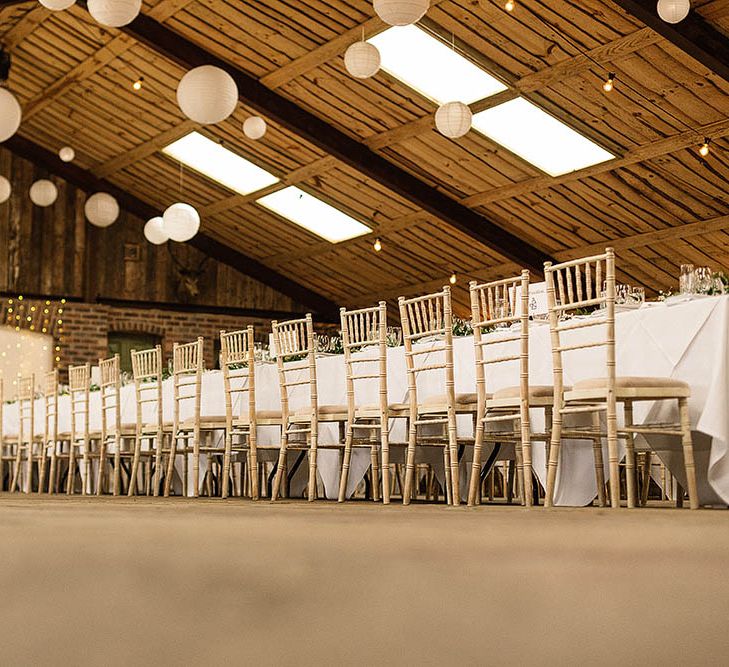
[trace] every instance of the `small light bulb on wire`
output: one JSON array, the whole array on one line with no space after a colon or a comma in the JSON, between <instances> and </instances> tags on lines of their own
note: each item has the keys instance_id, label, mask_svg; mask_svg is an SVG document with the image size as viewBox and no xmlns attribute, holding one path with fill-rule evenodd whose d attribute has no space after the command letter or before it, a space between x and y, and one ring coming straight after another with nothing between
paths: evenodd
<instances>
[{"instance_id":1,"label":"small light bulb on wire","mask_svg":"<svg viewBox=\"0 0 729 667\"><path fill-rule=\"evenodd\" d=\"M451 285L455 285L457 281L457 276L455 272L453 272L450 277L449 280L449 281Z\"/></svg>"},{"instance_id":2,"label":"small light bulb on wire","mask_svg":"<svg viewBox=\"0 0 729 667\"><path fill-rule=\"evenodd\" d=\"M613 91L616 74L611 71L608 75L606 80L603 85L603 90L607 93Z\"/></svg>"},{"instance_id":3,"label":"small light bulb on wire","mask_svg":"<svg viewBox=\"0 0 729 667\"><path fill-rule=\"evenodd\" d=\"M515 1L513 0L507 0L504 6L504 9L509 12L513 11L515 7Z\"/></svg>"},{"instance_id":4,"label":"small light bulb on wire","mask_svg":"<svg viewBox=\"0 0 729 667\"><path fill-rule=\"evenodd\" d=\"M380 238L376 238L375 243L374 241L373 247L376 252L380 252L382 249L382 244Z\"/></svg>"},{"instance_id":5,"label":"small light bulb on wire","mask_svg":"<svg viewBox=\"0 0 729 667\"><path fill-rule=\"evenodd\" d=\"M139 77L132 85L133 89L137 91L141 90L144 81L143 77Z\"/></svg>"},{"instance_id":6,"label":"small light bulb on wire","mask_svg":"<svg viewBox=\"0 0 729 667\"><path fill-rule=\"evenodd\" d=\"M710 143L710 138L706 137L704 140L703 144L701 145L699 149L699 154L703 157L707 157L710 151L709 145Z\"/></svg>"}]
</instances>

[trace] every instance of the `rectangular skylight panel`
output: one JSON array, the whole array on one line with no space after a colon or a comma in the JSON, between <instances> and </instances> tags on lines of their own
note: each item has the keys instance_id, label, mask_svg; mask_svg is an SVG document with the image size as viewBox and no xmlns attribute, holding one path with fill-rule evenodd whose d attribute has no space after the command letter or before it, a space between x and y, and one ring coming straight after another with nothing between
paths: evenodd
<instances>
[{"instance_id":1,"label":"rectangular skylight panel","mask_svg":"<svg viewBox=\"0 0 729 667\"><path fill-rule=\"evenodd\" d=\"M482 69L478 67L447 45L415 25L390 28L367 40L377 47L381 55L381 68L406 84L439 104L454 101L460 101L466 104L488 97L506 89L505 85Z\"/></svg>"},{"instance_id":2,"label":"rectangular skylight panel","mask_svg":"<svg viewBox=\"0 0 729 667\"><path fill-rule=\"evenodd\" d=\"M615 156L525 99L518 98L473 115L473 128L477 130L534 165L551 176L557 176L613 159Z\"/></svg>"},{"instance_id":3,"label":"rectangular skylight panel","mask_svg":"<svg viewBox=\"0 0 729 667\"><path fill-rule=\"evenodd\" d=\"M333 243L339 242L369 233L371 230L365 225L349 216L341 211L294 186L291 186L261 198L257 202L273 212Z\"/></svg>"},{"instance_id":4,"label":"rectangular skylight panel","mask_svg":"<svg viewBox=\"0 0 729 667\"><path fill-rule=\"evenodd\" d=\"M192 132L164 148L162 152L189 167L239 194L246 195L279 182L278 178L218 143L196 132Z\"/></svg>"}]
</instances>

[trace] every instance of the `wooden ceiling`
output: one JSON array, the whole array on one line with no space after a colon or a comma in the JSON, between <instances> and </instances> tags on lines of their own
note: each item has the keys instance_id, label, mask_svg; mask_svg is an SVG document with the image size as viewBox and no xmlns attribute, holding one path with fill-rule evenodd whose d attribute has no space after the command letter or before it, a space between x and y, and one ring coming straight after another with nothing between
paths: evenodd
<instances>
[{"instance_id":1,"label":"wooden ceiling","mask_svg":"<svg viewBox=\"0 0 729 667\"><path fill-rule=\"evenodd\" d=\"M80 5L63 12L49 12L34 1L0 8L0 40L13 54L10 86L25 107L20 135L50 151L72 144L80 167L161 210L178 198L180 169L158 149L196 128L281 177L283 185L299 184L364 221L374 231L365 237L333 245L265 211L255 203L187 170L184 177L184 197L202 211L204 233L339 304L351 306L436 288L457 271L456 310L467 311L467 280L511 275L518 269L513 253L496 251L502 229L545 257L570 258L610 244L617 248L622 280L657 290L675 286L681 262L729 269L729 83L608 0L518 0L515 12L505 13L500 0L435 0L422 26L455 41L460 51L498 76L510 87L500 99L522 94L616 153L616 160L554 179L475 131L456 141L444 139L433 127L434 104L384 72L367 81L354 80L344 69L342 54L351 42L385 29L368 0L145 0L142 13L168 30L221 59L376 154L435 193L493 227L480 230L457 225L380 178L269 116L269 132L258 142L247 140L240 129L244 119L258 110L242 102L231 119L202 129L183 117L176 103L175 88L186 70L183 60L132 33L100 28ZM729 35L729 0L694 1L695 11L712 27ZM616 89L607 96L600 87L608 70L617 73ZM703 162L696 150L704 135L712 138L712 154ZM130 83L144 76L143 90L134 93ZM372 241L380 236L385 250L374 254ZM492 102L483 100L471 106L481 110Z\"/></svg>"}]
</instances>

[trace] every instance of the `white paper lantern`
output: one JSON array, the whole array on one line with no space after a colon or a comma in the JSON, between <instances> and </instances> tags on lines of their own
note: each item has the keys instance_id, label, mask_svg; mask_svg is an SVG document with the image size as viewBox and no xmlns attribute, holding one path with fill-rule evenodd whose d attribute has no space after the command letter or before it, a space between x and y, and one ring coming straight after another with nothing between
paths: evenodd
<instances>
[{"instance_id":1,"label":"white paper lantern","mask_svg":"<svg viewBox=\"0 0 729 667\"><path fill-rule=\"evenodd\" d=\"M679 22L686 18L691 8L690 0L658 0L657 7L657 11L659 16L663 21L674 24Z\"/></svg>"},{"instance_id":2,"label":"white paper lantern","mask_svg":"<svg viewBox=\"0 0 729 667\"><path fill-rule=\"evenodd\" d=\"M165 232L172 241L183 242L188 241L196 235L200 226L200 217L197 211L191 205L184 203L176 203L169 207L163 214L163 228Z\"/></svg>"},{"instance_id":3,"label":"white paper lantern","mask_svg":"<svg viewBox=\"0 0 729 667\"><path fill-rule=\"evenodd\" d=\"M10 91L5 88L0 87L0 142L3 142L13 136L20 126L22 115L21 107L16 98Z\"/></svg>"},{"instance_id":4,"label":"white paper lantern","mask_svg":"<svg viewBox=\"0 0 729 667\"><path fill-rule=\"evenodd\" d=\"M12 189L11 185L8 179L3 176L0 176L0 204L1 204L7 201L11 195Z\"/></svg>"},{"instance_id":5,"label":"white paper lantern","mask_svg":"<svg viewBox=\"0 0 729 667\"><path fill-rule=\"evenodd\" d=\"M393 26L402 26L415 23L423 17L429 8L430 0L374 0L374 8L379 17L386 23Z\"/></svg>"},{"instance_id":6,"label":"white paper lantern","mask_svg":"<svg viewBox=\"0 0 729 667\"><path fill-rule=\"evenodd\" d=\"M64 146L59 151L59 158L64 162L72 162L75 158L75 153L74 149L68 146Z\"/></svg>"},{"instance_id":7,"label":"white paper lantern","mask_svg":"<svg viewBox=\"0 0 729 667\"><path fill-rule=\"evenodd\" d=\"M345 66L350 75L356 78L365 79L373 76L379 71L381 63L381 57L378 49L373 45L364 41L353 43L346 51L344 57Z\"/></svg>"},{"instance_id":8,"label":"white paper lantern","mask_svg":"<svg viewBox=\"0 0 729 667\"><path fill-rule=\"evenodd\" d=\"M64 10L70 7L75 4L75 0L39 0L41 5L42 5L48 9L54 11Z\"/></svg>"},{"instance_id":9,"label":"white paper lantern","mask_svg":"<svg viewBox=\"0 0 729 667\"><path fill-rule=\"evenodd\" d=\"M108 227L116 221L119 215L120 211L118 203L112 195L102 192L91 195L87 200L84 209L86 217L92 225L102 228Z\"/></svg>"},{"instance_id":10,"label":"white paper lantern","mask_svg":"<svg viewBox=\"0 0 729 667\"><path fill-rule=\"evenodd\" d=\"M141 10L142 0L88 0L88 10L92 17L99 23L105 26L112 27L121 27L129 24L137 17Z\"/></svg>"},{"instance_id":11,"label":"white paper lantern","mask_svg":"<svg viewBox=\"0 0 729 667\"><path fill-rule=\"evenodd\" d=\"M51 205L56 201L58 194L57 188L53 182L45 179L41 179L32 184L29 193L31 201L37 206L42 207L47 207Z\"/></svg>"},{"instance_id":12,"label":"white paper lantern","mask_svg":"<svg viewBox=\"0 0 729 667\"><path fill-rule=\"evenodd\" d=\"M461 102L456 101L447 103L439 107L435 115L435 121L436 127L440 133L449 138L455 139L465 135L470 130L472 122L472 113L469 107Z\"/></svg>"},{"instance_id":13,"label":"white paper lantern","mask_svg":"<svg viewBox=\"0 0 729 667\"><path fill-rule=\"evenodd\" d=\"M159 245L163 244L169 240L169 238L163 226L163 218L159 216L149 220L145 225L144 230L144 235L147 241L155 245Z\"/></svg>"},{"instance_id":14,"label":"white paper lantern","mask_svg":"<svg viewBox=\"0 0 729 667\"><path fill-rule=\"evenodd\" d=\"M239 98L238 90L234 80L227 72L215 66L205 65L191 70L184 75L177 88L177 99L181 110L189 119L202 124L214 124L222 121L229 117L235 109Z\"/></svg>"},{"instance_id":15,"label":"white paper lantern","mask_svg":"<svg viewBox=\"0 0 729 667\"><path fill-rule=\"evenodd\" d=\"M248 117L243 124L243 133L250 139L257 140L263 137L267 130L267 125L265 120L258 116Z\"/></svg>"}]
</instances>

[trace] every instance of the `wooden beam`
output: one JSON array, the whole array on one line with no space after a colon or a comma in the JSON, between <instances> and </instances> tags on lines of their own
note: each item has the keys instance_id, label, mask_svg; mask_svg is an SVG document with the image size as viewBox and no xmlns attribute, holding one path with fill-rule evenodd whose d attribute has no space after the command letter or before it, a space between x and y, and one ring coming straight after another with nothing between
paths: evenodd
<instances>
[{"instance_id":1,"label":"wooden beam","mask_svg":"<svg viewBox=\"0 0 729 667\"><path fill-rule=\"evenodd\" d=\"M11 51L37 28L48 16L50 12L43 5L38 4L27 12L14 26L3 35L2 40L2 44L6 50Z\"/></svg>"},{"instance_id":2,"label":"wooden beam","mask_svg":"<svg viewBox=\"0 0 729 667\"><path fill-rule=\"evenodd\" d=\"M641 21L661 35L675 46L729 83L729 39L707 21L693 7L685 19L676 24L667 23L658 16L654 0L613 0L614 3Z\"/></svg>"},{"instance_id":3,"label":"wooden beam","mask_svg":"<svg viewBox=\"0 0 729 667\"><path fill-rule=\"evenodd\" d=\"M554 253L555 259L561 262L579 258L598 252L603 252L606 247L611 247L618 251L625 251L660 243L670 242L679 239L686 239L695 236L729 230L729 214L713 218L674 226L662 229L614 239L610 239L596 243L558 251ZM353 295L355 305L368 303L374 299L389 299L402 295L406 296L433 289L444 283L445 277L415 284L403 285L388 289ZM512 263L497 265L483 265L462 276L460 280L481 279L494 279L518 273L519 267Z\"/></svg>"},{"instance_id":4,"label":"wooden beam","mask_svg":"<svg viewBox=\"0 0 729 667\"><path fill-rule=\"evenodd\" d=\"M147 16L141 15L122 30L144 43L150 48L188 69L203 65L214 65L227 71L236 81L242 101L287 129L394 192L485 246L537 272L542 269L545 253L503 228L493 221L470 209L387 160L338 129L284 97L266 87L253 77Z\"/></svg>"},{"instance_id":5,"label":"wooden beam","mask_svg":"<svg viewBox=\"0 0 729 667\"><path fill-rule=\"evenodd\" d=\"M290 297L299 303L318 312L318 317L333 317L339 308L335 303L275 271L257 260L229 247L203 233L200 233L189 243L200 251L240 272L253 278ZM105 191L113 195L123 209L143 220L159 215L159 209L110 183L71 163L65 163L55 154L17 134L4 142L3 146L19 156L47 169L85 192Z\"/></svg>"}]
</instances>

